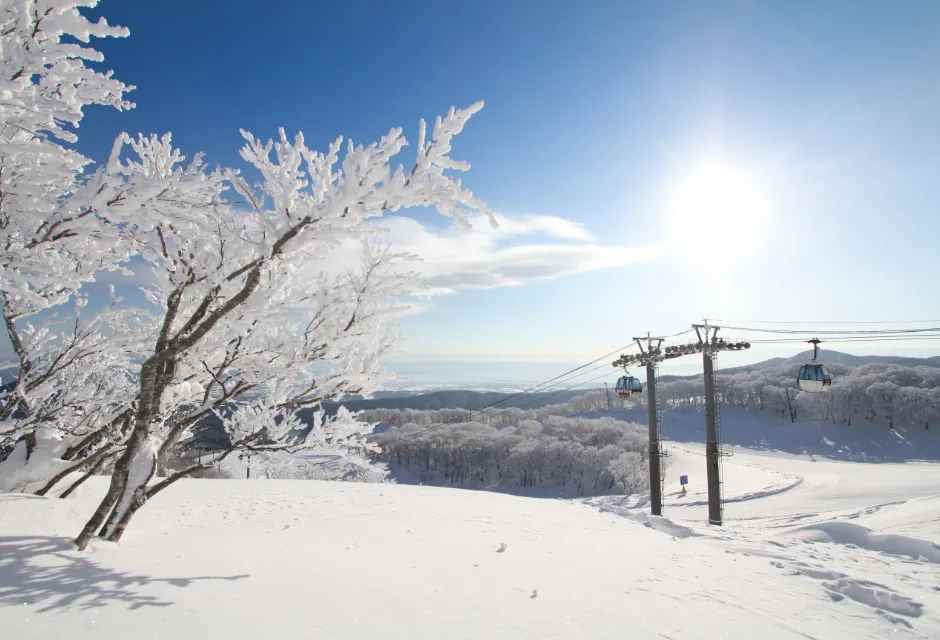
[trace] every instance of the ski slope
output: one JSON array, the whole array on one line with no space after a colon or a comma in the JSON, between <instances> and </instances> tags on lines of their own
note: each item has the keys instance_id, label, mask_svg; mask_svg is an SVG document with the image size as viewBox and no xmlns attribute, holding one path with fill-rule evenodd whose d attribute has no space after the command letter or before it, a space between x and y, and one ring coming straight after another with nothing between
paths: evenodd
<instances>
[{"instance_id":1,"label":"ski slope","mask_svg":"<svg viewBox=\"0 0 940 640\"><path fill-rule=\"evenodd\" d=\"M928 462L867 463L738 447L725 462L725 527L706 526L703 447L689 440L669 443L664 518L651 518L644 497L551 500L448 488L270 480L187 480L160 494L137 517L120 545L98 543L84 555L71 550L69 542L107 485L96 477L67 501L0 494L0 625L4 638L125 638L131 628L135 638L669 638L818 638L939 638L940 626L940 466ZM666 413L675 424L699 419L694 413ZM679 495L678 475L690 475L690 492ZM757 429L768 428L758 416L737 416Z\"/></svg>"}]
</instances>

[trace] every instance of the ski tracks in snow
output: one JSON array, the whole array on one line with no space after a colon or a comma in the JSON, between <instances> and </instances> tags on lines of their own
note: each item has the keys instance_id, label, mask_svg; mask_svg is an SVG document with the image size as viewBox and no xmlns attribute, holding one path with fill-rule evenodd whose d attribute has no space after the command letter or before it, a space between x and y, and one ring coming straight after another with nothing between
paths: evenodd
<instances>
[{"instance_id":1,"label":"ski tracks in snow","mask_svg":"<svg viewBox=\"0 0 940 640\"><path fill-rule=\"evenodd\" d=\"M788 516L789 526L778 524L764 528L760 522L751 520L732 530L728 552L768 557L771 565L792 575L818 582L821 594L828 598L837 606L862 606L882 617L896 629L915 630L915 623L929 607L936 607L940 581L940 545L903 535L879 534L857 524L841 520L830 520L798 525L801 518ZM878 505L865 511L884 509L890 505ZM848 512L842 518L857 517L857 512Z\"/></svg>"},{"instance_id":2,"label":"ski tracks in snow","mask_svg":"<svg viewBox=\"0 0 940 640\"><path fill-rule=\"evenodd\" d=\"M890 515L891 510L907 505L909 501L900 500L853 509L777 515L770 509L766 515L731 519L720 529L696 523L681 524L664 517L654 517L647 514L648 502L632 496L620 498L596 498L584 501L603 512L612 513L679 539L692 538L724 546L727 553L768 558L771 565L798 579L810 580L818 584L817 594L837 607L864 607L863 611L880 617L897 632L910 633L915 637L926 637L916 631L917 622L929 609L940 608L940 545L905 535L880 534L851 521L876 515ZM804 485L804 476L756 464L734 461L781 478L782 482L725 498L725 504L777 498ZM833 484L827 482L817 487L815 482L799 489L809 497L824 494ZM671 511L679 508L708 505L705 499L665 505ZM780 504L782 510L792 508L792 499Z\"/></svg>"}]
</instances>

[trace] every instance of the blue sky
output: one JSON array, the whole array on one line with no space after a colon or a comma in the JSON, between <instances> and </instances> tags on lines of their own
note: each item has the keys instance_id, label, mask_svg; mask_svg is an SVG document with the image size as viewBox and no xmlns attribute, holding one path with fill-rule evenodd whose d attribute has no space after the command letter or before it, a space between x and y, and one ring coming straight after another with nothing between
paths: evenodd
<instances>
[{"instance_id":1,"label":"blue sky","mask_svg":"<svg viewBox=\"0 0 940 640\"><path fill-rule=\"evenodd\" d=\"M616 348L636 334L681 332L704 315L741 325L749 320L834 321L940 319L940 263L934 253L940 233L940 119L940 2L644 2L315 2L306 0L121 2L104 0L95 12L131 30L130 38L98 42L116 76L139 87L131 95L138 108L126 113L90 108L80 130L79 149L100 161L119 132L173 132L175 143L189 153L203 149L211 162L239 166L240 127L264 137L302 129L310 146L322 147L340 134L367 143L398 125L413 139L418 120L482 99L487 103L456 142L454 156L472 163L463 181L505 218L504 232L472 238L448 228L448 220L424 211L394 222L395 236L416 251L448 248L427 266L428 273L453 290L402 321L407 368L470 359L489 361L494 377L526 377L517 362L583 363ZM922 343L839 346L852 353L940 354L940 345ZM724 366L796 352L788 345L722 357ZM697 360L663 369L674 373L699 369ZM715 181L715 166L730 179Z\"/></svg>"}]
</instances>

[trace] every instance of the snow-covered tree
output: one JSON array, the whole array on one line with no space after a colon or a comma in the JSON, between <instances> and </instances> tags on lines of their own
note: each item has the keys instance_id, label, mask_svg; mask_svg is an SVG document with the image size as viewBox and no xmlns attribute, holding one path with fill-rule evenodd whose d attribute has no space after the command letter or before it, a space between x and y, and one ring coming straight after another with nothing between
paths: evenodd
<instances>
[{"instance_id":1,"label":"snow-covered tree","mask_svg":"<svg viewBox=\"0 0 940 640\"><path fill-rule=\"evenodd\" d=\"M608 465L608 471L621 485L624 494L631 494L649 490L648 469L643 462L640 454L635 451L627 451L621 453L610 461Z\"/></svg>"},{"instance_id":2,"label":"snow-covered tree","mask_svg":"<svg viewBox=\"0 0 940 640\"><path fill-rule=\"evenodd\" d=\"M94 0L0 0L0 92L0 277L5 325L18 360L18 378L0 404L6 413L0 437L19 443L6 466L11 484L47 484L63 472L79 470L74 451L81 450L85 467L116 455L110 490L76 542L83 548L98 531L116 541L134 512L149 496L191 470L178 470L153 487L148 485L160 463L208 415L220 416L234 448L290 450L313 447L336 451L368 448L359 436L370 427L346 412L329 419L314 411L312 426L300 420L300 411L348 393L367 393L381 381L380 359L393 348L397 300L416 289L415 275L402 264L410 259L376 243L376 217L410 206L433 207L465 227L470 214L488 211L451 173L469 166L450 158L451 142L482 102L438 118L429 134L422 120L413 166L392 171L392 162L407 144L399 128L369 146L332 144L324 154L308 149L302 136L263 142L245 131L242 157L263 179L252 186L236 171L209 170L198 154L188 164L167 136L118 136L108 163L89 173L89 160L60 144L72 141L84 107L95 103L125 109L133 106L122 97L131 88L85 64L103 60L100 53L83 45L91 37L126 36L127 30L85 20L78 9L97 5ZM71 331L55 330L57 318L33 318L73 300L82 303L81 287L103 269L116 269L133 256L150 263L154 284L146 290L149 302L161 310L154 322L139 323L132 331L124 308L97 318L77 318ZM361 248L361 262L337 274L335 254L352 246ZM248 212L222 200L227 189L249 204ZM232 412L232 403L250 393L261 398ZM131 361L140 372L127 377Z\"/></svg>"},{"instance_id":3,"label":"snow-covered tree","mask_svg":"<svg viewBox=\"0 0 940 640\"><path fill-rule=\"evenodd\" d=\"M121 435L127 428L136 387L132 372L135 367L134 356L142 347L149 332L146 320L136 309L119 307L121 300L112 291L111 304L86 321L82 310L88 299L82 294L75 295L74 315L59 318L54 312L37 324L24 319L15 327L22 352L29 355L30 368L24 371L21 367L17 380L0 397L0 437L14 444L13 453L0 463L0 490L13 491L31 490L42 495L71 473L101 468L120 447Z\"/></svg>"},{"instance_id":4,"label":"snow-covered tree","mask_svg":"<svg viewBox=\"0 0 940 640\"><path fill-rule=\"evenodd\" d=\"M115 207L140 206L139 195L126 191L122 180L114 181L108 166L87 177L82 173L91 160L59 143L76 141L75 130L87 105L107 105L121 110L134 106L122 97L131 87L85 65L85 61L101 61L101 53L77 43L63 41L63 35L87 43L90 37L126 37L127 30L110 26L103 20L92 24L77 11L78 7L97 5L96 0L0 0L0 128L0 272L5 322L21 367L28 370L32 362L22 353L13 321L68 301L81 284L93 278L101 268L113 268L129 255L115 239L121 232L119 226L105 223Z\"/></svg>"},{"instance_id":5,"label":"snow-covered tree","mask_svg":"<svg viewBox=\"0 0 940 640\"><path fill-rule=\"evenodd\" d=\"M940 369L927 366L912 367L889 364L870 364L860 366L828 365L833 377L833 384L824 394L809 393L800 391L795 381L799 364L747 372L718 375L718 387L723 403L751 410L767 410L793 421L797 416L849 425L858 420L883 421L889 426L901 424L928 426L936 414L932 400L940 388ZM679 405L696 403L700 400L702 379L678 380L662 384L660 391L667 404Z\"/></svg>"},{"instance_id":6,"label":"snow-covered tree","mask_svg":"<svg viewBox=\"0 0 940 640\"><path fill-rule=\"evenodd\" d=\"M285 420L291 411L350 393L369 393L379 380L379 361L394 345L393 320L400 307L395 301L416 290L415 276L401 267L405 257L371 241L380 228L372 221L386 212L413 206L432 206L464 226L472 212L488 209L447 171L468 169L468 164L450 159L451 142L482 102L437 118L430 136L421 120L415 162L408 171L389 165L407 143L398 128L369 146L348 144L341 159L341 139L320 154L306 147L302 134L289 140L282 129L279 140L262 142L245 131L241 156L263 176L259 185L249 185L237 171L211 172L195 162L185 169L177 167L183 157L164 139L127 140L141 160L119 165L115 171L150 177L161 184L180 171L212 192L225 179L252 209L237 212L219 201L203 207L143 206L131 220L136 244L154 265L157 285L149 297L165 309L157 340L141 366L139 387L127 447L116 463L109 491L76 541L83 548L96 533L117 541L133 513L153 493L148 484L168 446L203 414L218 407L220 395L228 399L277 384L276 409ZM350 243L363 246L360 267L332 276L330 259L337 249ZM333 365L326 373L316 373L311 365L320 361ZM270 430L257 437L271 438Z\"/></svg>"},{"instance_id":7,"label":"snow-covered tree","mask_svg":"<svg viewBox=\"0 0 940 640\"><path fill-rule=\"evenodd\" d=\"M97 463L90 450L98 452L126 416L129 357L144 325L135 321L136 311L110 306L98 314L80 312L88 300L76 292L103 269L115 270L133 253L123 240L122 211L143 206L154 195L113 172L111 163L90 174L85 171L92 161L62 144L76 141L76 129L87 105L102 105L124 110L134 106L123 98L132 88L85 64L103 60L99 52L82 44L94 37L125 37L128 30L110 26L103 19L91 24L77 9L96 6L95 0L0 0L0 182L0 293L5 331L15 354L16 379L0 392L0 445L15 445L14 451L0 466L0 489L24 489L31 484L41 491L61 472ZM56 313L69 302L75 307L72 316Z\"/></svg>"}]
</instances>

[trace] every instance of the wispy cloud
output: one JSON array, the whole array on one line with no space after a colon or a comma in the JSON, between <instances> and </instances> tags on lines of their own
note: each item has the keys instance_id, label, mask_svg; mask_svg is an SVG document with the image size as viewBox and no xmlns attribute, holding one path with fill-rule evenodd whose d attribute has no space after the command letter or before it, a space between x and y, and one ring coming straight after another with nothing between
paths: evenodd
<instances>
[{"instance_id":1,"label":"wispy cloud","mask_svg":"<svg viewBox=\"0 0 940 640\"><path fill-rule=\"evenodd\" d=\"M429 310L433 297L451 294L464 290L519 286L534 280L558 278L573 274L621 267L654 257L659 251L655 248L604 244L581 223L557 216L495 214L499 226L494 229L484 215L470 218L471 230L466 230L454 225L435 227L408 216L392 215L381 218L377 225L386 231L378 236L379 241L391 244L395 250L416 255L420 260L404 263L403 268L416 271L422 276L423 282L401 315L411 315ZM332 252L328 258L310 263L308 268L315 272L322 271L337 273L359 266L359 242L349 241ZM134 260L127 264L133 274L115 272L98 274L97 280L102 283L136 286L153 284L153 274L143 260Z\"/></svg>"},{"instance_id":2,"label":"wispy cloud","mask_svg":"<svg viewBox=\"0 0 940 640\"><path fill-rule=\"evenodd\" d=\"M422 261L408 265L424 276L428 289L422 292L426 295L440 295L466 289L482 289L521 285L528 281L555 278L578 273L620 267L651 258L659 252L655 248L603 245L580 223L558 217L531 215L518 216L496 215L499 228L493 229L482 216L471 219L472 230L465 230L452 226L442 229L430 227L412 218L397 215L384 218L380 224L389 231L382 239L396 248L419 256Z\"/></svg>"},{"instance_id":3,"label":"wispy cloud","mask_svg":"<svg viewBox=\"0 0 940 640\"><path fill-rule=\"evenodd\" d=\"M557 238L575 240L592 241L596 240L595 236L589 232L582 223L555 216L524 215L515 217L510 217L500 214L494 215L499 227L495 230L488 224L484 225L481 219L476 220L474 231L479 232L483 228L493 231L495 236L530 235L540 233Z\"/></svg>"}]
</instances>

